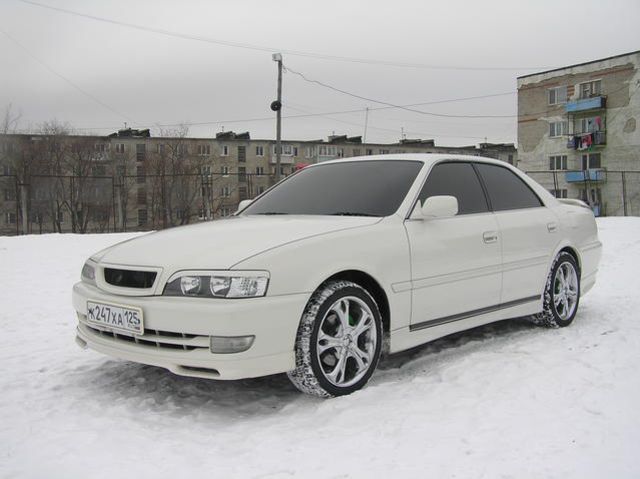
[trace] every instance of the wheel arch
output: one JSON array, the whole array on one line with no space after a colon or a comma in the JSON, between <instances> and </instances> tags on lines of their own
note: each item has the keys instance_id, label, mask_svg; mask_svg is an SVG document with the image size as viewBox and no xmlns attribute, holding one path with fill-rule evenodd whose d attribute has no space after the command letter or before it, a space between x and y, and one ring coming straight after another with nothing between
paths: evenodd
<instances>
[{"instance_id":1,"label":"wheel arch","mask_svg":"<svg viewBox=\"0 0 640 479\"><path fill-rule=\"evenodd\" d=\"M376 302L381 313L383 330L387 334L390 330L390 324L391 316L389 300L387 294L384 289L374 277L363 271L355 269L348 269L332 274L321 283L323 284L329 281L340 280L350 281L360 286L369 292Z\"/></svg>"},{"instance_id":2,"label":"wheel arch","mask_svg":"<svg viewBox=\"0 0 640 479\"><path fill-rule=\"evenodd\" d=\"M554 258L563 251L573 256L575 260L578 267L578 276L581 276L582 267L582 263L580 255L577 249L570 245L564 245L558 250L554 256Z\"/></svg>"}]
</instances>

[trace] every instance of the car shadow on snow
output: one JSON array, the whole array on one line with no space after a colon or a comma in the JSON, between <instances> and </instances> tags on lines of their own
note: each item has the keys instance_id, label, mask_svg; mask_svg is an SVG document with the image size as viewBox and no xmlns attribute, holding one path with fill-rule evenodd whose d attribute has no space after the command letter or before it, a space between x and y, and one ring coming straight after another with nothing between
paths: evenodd
<instances>
[{"instance_id":1,"label":"car shadow on snow","mask_svg":"<svg viewBox=\"0 0 640 479\"><path fill-rule=\"evenodd\" d=\"M68 386L79 389L94 401L102 402L106 406L125 403L137 410L148 411L176 417L195 416L213 419L217 417L230 419L274 414L290 404L315 404L315 400L299 393L284 374L260 378L231 381L219 381L179 376L161 368L117 360L106 360L90 368L79 368L74 371L74 380ZM382 358L371 384L382 385L386 383L410 381L417 376L425 374L425 368L436 372L444 360L448 362L472 353L477 348L485 347L488 341L508 342L516 334L528 334L537 328L526 320L516 319L494 323L451 335L413 349Z\"/></svg>"}]
</instances>

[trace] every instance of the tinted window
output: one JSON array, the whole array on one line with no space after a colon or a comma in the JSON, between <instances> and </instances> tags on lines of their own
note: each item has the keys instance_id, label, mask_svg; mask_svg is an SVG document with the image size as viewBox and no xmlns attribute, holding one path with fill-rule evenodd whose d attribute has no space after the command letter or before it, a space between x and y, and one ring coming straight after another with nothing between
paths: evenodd
<instances>
[{"instance_id":1,"label":"tinted window","mask_svg":"<svg viewBox=\"0 0 640 479\"><path fill-rule=\"evenodd\" d=\"M476 166L487 189L490 202L493 210L496 211L536 207L542 206L541 202L534 192L514 173L508 169L500 166L478 163Z\"/></svg>"},{"instance_id":2,"label":"tinted window","mask_svg":"<svg viewBox=\"0 0 640 479\"><path fill-rule=\"evenodd\" d=\"M360 160L315 166L301 170L275 187L243 211L243 214L278 214L387 216L395 213L423 165L422 161L386 160L372 161Z\"/></svg>"},{"instance_id":3,"label":"tinted window","mask_svg":"<svg viewBox=\"0 0 640 479\"><path fill-rule=\"evenodd\" d=\"M478 178L471 164L467 163L441 163L434 166L429 175L420 195L420 200L422 204L427 197L442 195L448 195L456 197L458 201L458 214L466 214L484 212L488 212L488 207L485 196Z\"/></svg>"}]
</instances>

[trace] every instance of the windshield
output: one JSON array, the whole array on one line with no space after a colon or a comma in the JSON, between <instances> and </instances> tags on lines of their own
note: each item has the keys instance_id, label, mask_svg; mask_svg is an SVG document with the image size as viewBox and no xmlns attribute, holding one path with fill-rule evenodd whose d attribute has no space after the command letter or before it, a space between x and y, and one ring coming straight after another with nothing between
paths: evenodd
<instances>
[{"instance_id":1,"label":"windshield","mask_svg":"<svg viewBox=\"0 0 640 479\"><path fill-rule=\"evenodd\" d=\"M274 188L270 190L244 210L242 214L255 215L259 214L266 215L289 214L317 215L372 216L380 217L392 215L397 210L421 168L423 162L402 160L357 160L329 164L303 169Z\"/></svg>"}]
</instances>

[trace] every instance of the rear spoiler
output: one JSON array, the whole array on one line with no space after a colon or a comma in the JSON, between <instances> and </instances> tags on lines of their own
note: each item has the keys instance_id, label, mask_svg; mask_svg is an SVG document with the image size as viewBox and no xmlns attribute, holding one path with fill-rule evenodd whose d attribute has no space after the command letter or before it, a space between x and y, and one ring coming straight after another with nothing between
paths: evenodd
<instances>
[{"instance_id":1,"label":"rear spoiler","mask_svg":"<svg viewBox=\"0 0 640 479\"><path fill-rule=\"evenodd\" d=\"M577 199L569 199L559 198L557 199L560 203L568 205L577 206L578 206L591 210L591 208L588 204L581 200Z\"/></svg>"}]
</instances>

